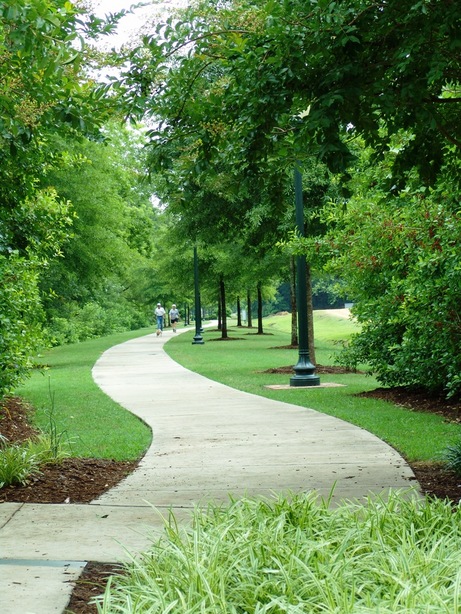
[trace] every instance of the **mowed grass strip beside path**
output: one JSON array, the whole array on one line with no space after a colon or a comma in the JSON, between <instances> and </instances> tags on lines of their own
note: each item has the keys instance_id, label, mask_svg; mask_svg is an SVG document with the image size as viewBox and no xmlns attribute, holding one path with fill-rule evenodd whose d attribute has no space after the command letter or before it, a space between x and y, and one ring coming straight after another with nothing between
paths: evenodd
<instances>
[{"instance_id":1,"label":"mowed grass strip beside path","mask_svg":"<svg viewBox=\"0 0 461 614\"><path fill-rule=\"evenodd\" d=\"M34 423L44 431L48 430L52 420L57 432L63 435L63 441L68 440L71 444L71 452L73 456L88 458L102 458L118 460L135 460L141 457L150 445L152 434L150 428L138 418L108 397L93 381L91 370L95 363L104 351L125 341L152 333L154 329L147 328L135 332L119 333L101 338L54 348L37 359L38 366L29 381L17 390L16 394L24 399L35 408Z\"/></svg>"},{"instance_id":2,"label":"mowed grass strip beside path","mask_svg":"<svg viewBox=\"0 0 461 614\"><path fill-rule=\"evenodd\" d=\"M331 374L321 375L321 383L332 382L343 386L330 388L314 387L308 389L292 387L288 390L275 390L265 387L271 385L289 384L290 375L266 372L267 370L297 364L298 350L282 348L290 344L290 314L264 318L264 335L255 335L256 329L229 327L229 340L220 340L221 331L205 328L203 345L192 345L193 333L187 333L171 340L164 346L167 353L176 361L185 367L209 378L243 391L317 410L355 424L373 433L399 451L408 461L441 460L441 455L446 446L459 436L459 426L444 421L443 417L431 413L415 412L382 400L357 396L362 392L373 390L380 386L375 378L361 373ZM333 365L342 345L358 329L357 325L346 317L341 317L336 310L325 310L314 313L316 360L319 365Z\"/></svg>"}]
</instances>

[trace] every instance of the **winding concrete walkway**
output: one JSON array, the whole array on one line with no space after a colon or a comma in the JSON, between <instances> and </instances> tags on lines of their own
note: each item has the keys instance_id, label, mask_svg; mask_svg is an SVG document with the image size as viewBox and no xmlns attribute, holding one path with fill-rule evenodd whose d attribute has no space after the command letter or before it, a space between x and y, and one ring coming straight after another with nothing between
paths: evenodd
<instances>
[{"instance_id":1,"label":"winding concrete walkway","mask_svg":"<svg viewBox=\"0 0 461 614\"><path fill-rule=\"evenodd\" d=\"M228 501L230 496L271 496L274 491L288 493L314 489L326 497L334 487L333 502L343 499L361 499L371 493L382 493L415 485L413 472L396 451L363 429L315 411L237 391L184 369L167 356L162 347L172 333L167 330L162 337L150 335L115 346L104 353L94 366L93 378L105 393L146 422L153 430L153 443L138 468L119 485L88 505L42 505L11 503L0 504L0 613L5 614L61 614L66 607L74 582L88 561L114 562L126 560L147 547L163 530L163 518L171 508L180 522L187 522L192 506L211 500ZM206 346L197 346L197 352L206 351Z\"/></svg>"}]
</instances>

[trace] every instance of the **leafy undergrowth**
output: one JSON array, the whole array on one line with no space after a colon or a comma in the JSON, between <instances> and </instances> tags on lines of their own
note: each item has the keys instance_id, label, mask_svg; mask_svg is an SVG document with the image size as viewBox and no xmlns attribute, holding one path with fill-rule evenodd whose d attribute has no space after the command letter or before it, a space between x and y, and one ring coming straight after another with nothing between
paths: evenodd
<instances>
[{"instance_id":1,"label":"leafy undergrowth","mask_svg":"<svg viewBox=\"0 0 461 614\"><path fill-rule=\"evenodd\" d=\"M210 505L204 510L195 510L192 526L186 529L177 527L173 516L166 527L166 537L152 544L149 550L125 566L124 573L113 576L99 602L101 613L120 612L157 613L236 612L334 612L344 614L361 611L400 612L456 611L459 605L461 573L459 569L459 542L461 538L461 507L453 508L449 503L434 499L423 501L407 493L391 493L388 499L370 498L365 504L347 503L332 508L313 493L295 495L290 499L239 499L226 506Z\"/></svg>"}]
</instances>

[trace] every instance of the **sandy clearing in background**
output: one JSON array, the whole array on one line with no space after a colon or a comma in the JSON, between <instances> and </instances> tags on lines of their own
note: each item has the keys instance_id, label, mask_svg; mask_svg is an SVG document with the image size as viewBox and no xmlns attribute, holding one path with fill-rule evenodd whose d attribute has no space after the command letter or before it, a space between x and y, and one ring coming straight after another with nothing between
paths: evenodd
<instances>
[{"instance_id":1,"label":"sandy clearing in background","mask_svg":"<svg viewBox=\"0 0 461 614\"><path fill-rule=\"evenodd\" d=\"M348 308L341 308L343 309L338 309L318 310L314 310L318 313L324 313L327 315L334 315L338 317L349 319L351 317L350 314L350 309Z\"/></svg>"}]
</instances>

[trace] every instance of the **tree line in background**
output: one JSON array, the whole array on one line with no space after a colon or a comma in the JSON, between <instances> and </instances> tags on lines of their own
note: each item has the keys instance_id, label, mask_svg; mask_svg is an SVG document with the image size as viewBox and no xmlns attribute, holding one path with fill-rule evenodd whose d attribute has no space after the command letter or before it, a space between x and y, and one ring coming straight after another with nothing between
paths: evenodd
<instances>
[{"instance_id":1,"label":"tree line in background","mask_svg":"<svg viewBox=\"0 0 461 614\"><path fill-rule=\"evenodd\" d=\"M145 24L138 40L116 52L100 53L93 42L113 29L122 13L99 19L88 9L60 0L0 1L0 318L0 393L10 392L27 374L34 354L45 342L60 343L148 325L156 302L192 303L192 250L198 247L202 304L216 304L224 337L229 302L248 310L257 302L258 332L262 332L262 300L275 300L277 287L284 282L286 300L293 313L292 341L296 341L294 286L294 255L307 254L315 289L354 301L354 313L362 328L342 358L349 366L367 362L383 384L419 386L456 397L461 393L461 325L457 301L461 284L460 221L461 5L451 0L351 0L346 3L298 0L202 0ZM296 234L292 173L295 166L303 172L305 236Z\"/></svg>"}]
</instances>

